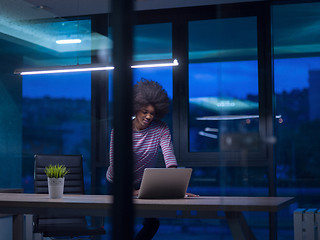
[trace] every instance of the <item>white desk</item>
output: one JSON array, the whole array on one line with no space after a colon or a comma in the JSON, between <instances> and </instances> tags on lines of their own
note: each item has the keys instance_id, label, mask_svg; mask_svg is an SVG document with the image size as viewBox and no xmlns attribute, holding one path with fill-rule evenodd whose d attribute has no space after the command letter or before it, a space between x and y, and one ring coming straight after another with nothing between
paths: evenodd
<instances>
[{"instance_id":1,"label":"white desk","mask_svg":"<svg viewBox=\"0 0 320 240\"><path fill-rule=\"evenodd\" d=\"M276 212L294 202L294 199L290 197L200 197L196 198L192 198L168 200L152 200L134 199L133 201L137 216L146 217L203 218L217 218L217 211L224 211L226 219L232 232L234 239L242 240L255 238L242 213L245 211L255 211ZM106 216L110 215L113 197L109 195L64 195L63 199L49 199L48 194L1 193L0 194L0 213L9 213L15 215L13 218L13 240L23 240L23 214L44 214L50 216L58 216L78 214L80 216Z\"/></svg>"}]
</instances>

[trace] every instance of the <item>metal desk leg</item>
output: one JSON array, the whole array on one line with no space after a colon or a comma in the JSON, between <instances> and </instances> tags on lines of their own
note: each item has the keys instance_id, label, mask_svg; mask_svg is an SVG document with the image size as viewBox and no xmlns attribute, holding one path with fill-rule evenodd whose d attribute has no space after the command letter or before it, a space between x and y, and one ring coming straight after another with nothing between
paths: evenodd
<instances>
[{"instance_id":1,"label":"metal desk leg","mask_svg":"<svg viewBox=\"0 0 320 240\"><path fill-rule=\"evenodd\" d=\"M248 225L246 220L241 212L225 212L226 218L230 229L232 233L233 238L236 240L256 240L256 239L253 233Z\"/></svg>"},{"instance_id":2,"label":"metal desk leg","mask_svg":"<svg viewBox=\"0 0 320 240\"><path fill-rule=\"evenodd\" d=\"M33 237L33 215L27 214L23 216L25 216L25 225L24 223L25 227L24 228L25 236L24 240L34 240Z\"/></svg>"},{"instance_id":3,"label":"metal desk leg","mask_svg":"<svg viewBox=\"0 0 320 240\"><path fill-rule=\"evenodd\" d=\"M12 217L13 221L12 232L12 239L15 240L23 240L23 215L13 215Z\"/></svg>"}]
</instances>

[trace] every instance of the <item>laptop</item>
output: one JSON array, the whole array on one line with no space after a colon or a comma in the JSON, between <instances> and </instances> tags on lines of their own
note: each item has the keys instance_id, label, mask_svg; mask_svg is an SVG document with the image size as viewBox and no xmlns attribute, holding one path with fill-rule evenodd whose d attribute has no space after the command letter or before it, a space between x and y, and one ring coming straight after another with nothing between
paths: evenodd
<instances>
[{"instance_id":1,"label":"laptop","mask_svg":"<svg viewBox=\"0 0 320 240\"><path fill-rule=\"evenodd\" d=\"M192 171L192 168L145 168L139 192L138 199L177 199L184 198L188 187Z\"/></svg>"}]
</instances>

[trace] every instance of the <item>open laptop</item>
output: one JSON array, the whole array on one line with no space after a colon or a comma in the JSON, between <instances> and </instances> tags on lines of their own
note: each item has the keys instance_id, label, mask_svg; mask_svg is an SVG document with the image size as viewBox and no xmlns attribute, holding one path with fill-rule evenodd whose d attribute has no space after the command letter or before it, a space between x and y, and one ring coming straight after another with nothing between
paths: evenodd
<instances>
[{"instance_id":1,"label":"open laptop","mask_svg":"<svg viewBox=\"0 0 320 240\"><path fill-rule=\"evenodd\" d=\"M187 188L189 183L192 171L192 168L145 168L140 188L139 194L137 198L142 199L175 199L184 198L186 193Z\"/></svg>"}]
</instances>

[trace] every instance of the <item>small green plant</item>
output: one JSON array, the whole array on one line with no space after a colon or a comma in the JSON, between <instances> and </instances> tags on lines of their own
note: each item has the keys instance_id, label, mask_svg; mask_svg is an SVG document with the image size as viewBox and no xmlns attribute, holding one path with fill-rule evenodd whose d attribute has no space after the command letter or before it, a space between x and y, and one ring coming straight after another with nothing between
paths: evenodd
<instances>
[{"instance_id":1,"label":"small green plant","mask_svg":"<svg viewBox=\"0 0 320 240\"><path fill-rule=\"evenodd\" d=\"M60 165L58 164L53 166L51 165L47 166L44 171L47 176L47 177L52 178L63 178L67 173L68 175L69 171L64 165Z\"/></svg>"}]
</instances>

